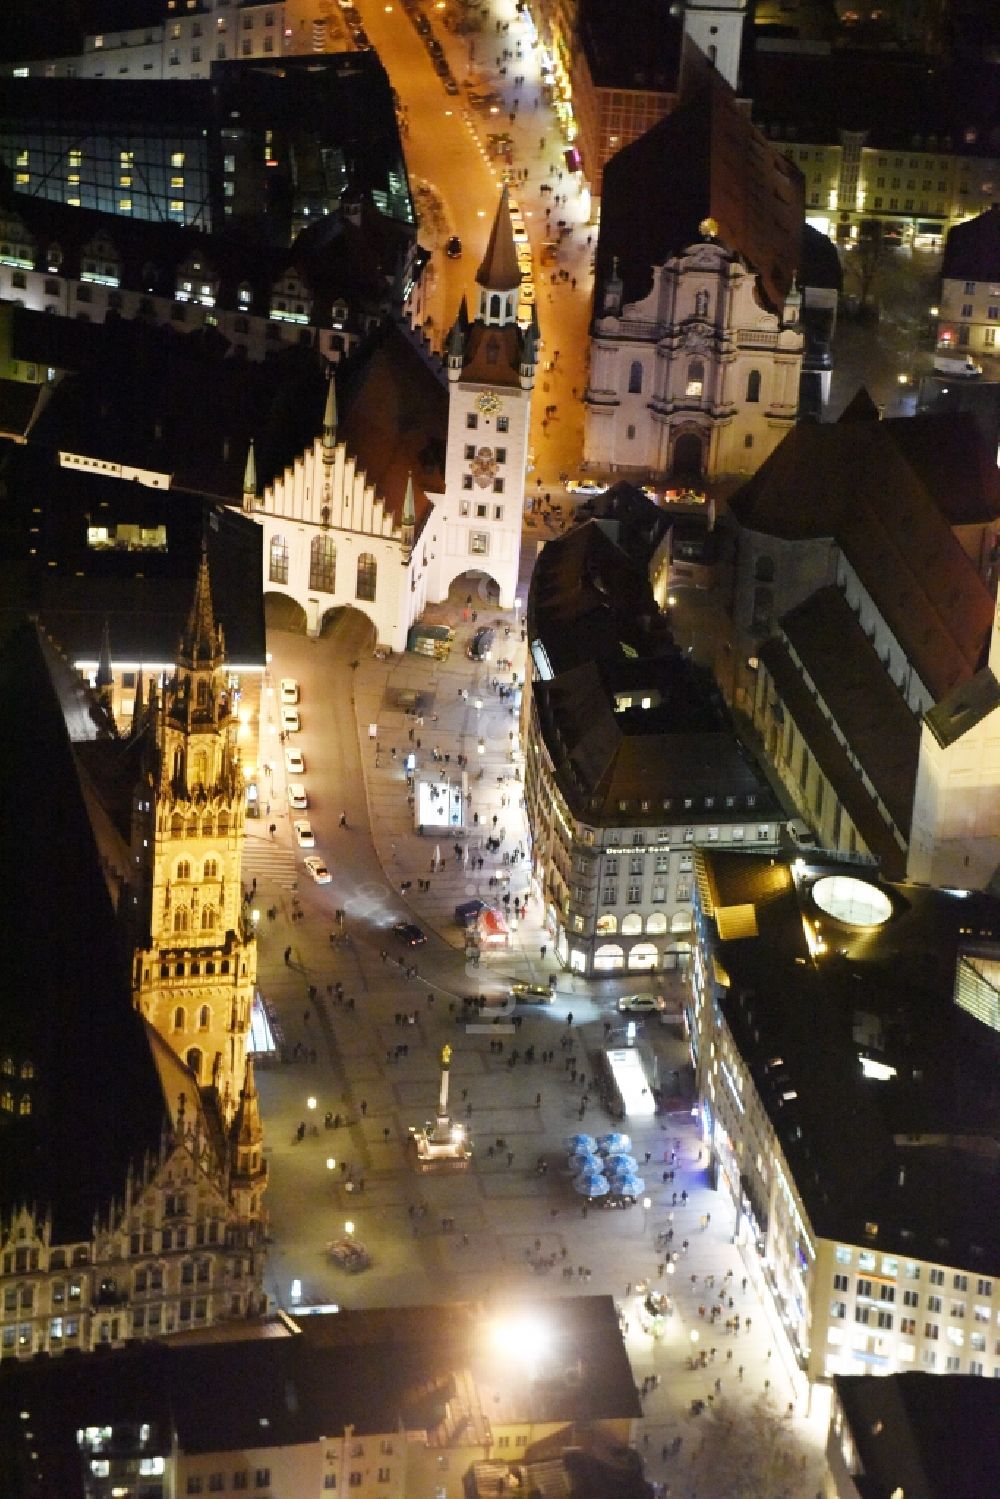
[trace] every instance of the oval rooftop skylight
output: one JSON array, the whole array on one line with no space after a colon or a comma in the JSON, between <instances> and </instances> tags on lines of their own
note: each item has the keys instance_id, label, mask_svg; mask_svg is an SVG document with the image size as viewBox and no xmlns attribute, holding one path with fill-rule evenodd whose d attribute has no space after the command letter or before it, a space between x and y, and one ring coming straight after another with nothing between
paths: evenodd
<instances>
[{"instance_id":1,"label":"oval rooftop skylight","mask_svg":"<svg viewBox=\"0 0 1000 1499\"><path fill-rule=\"evenodd\" d=\"M816 881L810 892L814 902L826 915L843 924L858 927L874 927L885 923L891 917L893 908L890 900L882 890L868 882L851 876L837 875L824 877Z\"/></svg>"}]
</instances>

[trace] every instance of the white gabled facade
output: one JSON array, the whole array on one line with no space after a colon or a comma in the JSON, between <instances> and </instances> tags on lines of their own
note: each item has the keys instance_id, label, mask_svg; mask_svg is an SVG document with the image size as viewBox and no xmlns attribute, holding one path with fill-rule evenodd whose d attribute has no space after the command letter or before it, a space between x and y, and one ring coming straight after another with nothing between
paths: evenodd
<instances>
[{"instance_id":1,"label":"white gabled facade","mask_svg":"<svg viewBox=\"0 0 1000 1499\"><path fill-rule=\"evenodd\" d=\"M797 420L803 337L797 322L801 299L793 286L779 318L761 303L755 270L714 236L714 224L705 221L706 238L652 270L652 287L646 298L625 304L616 267L599 294L601 306L593 327L583 453L589 469L662 478L672 472L709 477L754 472Z\"/></svg>"}]
</instances>

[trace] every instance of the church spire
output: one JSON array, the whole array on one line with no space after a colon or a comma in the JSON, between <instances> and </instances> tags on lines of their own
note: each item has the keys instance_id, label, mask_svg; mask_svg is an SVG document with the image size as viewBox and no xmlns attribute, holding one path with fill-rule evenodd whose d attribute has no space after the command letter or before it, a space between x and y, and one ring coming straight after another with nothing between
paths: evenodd
<instances>
[{"instance_id":1,"label":"church spire","mask_svg":"<svg viewBox=\"0 0 1000 1499\"><path fill-rule=\"evenodd\" d=\"M202 662L214 662L223 655L222 628L215 624L208 561L207 538L203 537L195 594L185 630L180 643L180 658L194 666Z\"/></svg>"},{"instance_id":2,"label":"church spire","mask_svg":"<svg viewBox=\"0 0 1000 1499\"><path fill-rule=\"evenodd\" d=\"M332 465L337 439L337 427L338 423L335 384L332 368L328 378L328 386L323 421L322 442L324 463Z\"/></svg>"},{"instance_id":3,"label":"church spire","mask_svg":"<svg viewBox=\"0 0 1000 1499\"><path fill-rule=\"evenodd\" d=\"M509 204L508 188L505 182L503 187L487 246L484 258L476 273L476 281L487 291L504 292L518 289L521 282L521 273L518 263Z\"/></svg>"},{"instance_id":4,"label":"church spire","mask_svg":"<svg viewBox=\"0 0 1000 1499\"><path fill-rule=\"evenodd\" d=\"M412 552L415 536L416 516L412 472L409 472L407 477L401 521L403 553L405 563L409 562Z\"/></svg>"},{"instance_id":5,"label":"church spire","mask_svg":"<svg viewBox=\"0 0 1000 1499\"><path fill-rule=\"evenodd\" d=\"M257 482L254 443L251 437L248 449L243 482L243 510L248 511L254 510L257 493Z\"/></svg>"}]
</instances>

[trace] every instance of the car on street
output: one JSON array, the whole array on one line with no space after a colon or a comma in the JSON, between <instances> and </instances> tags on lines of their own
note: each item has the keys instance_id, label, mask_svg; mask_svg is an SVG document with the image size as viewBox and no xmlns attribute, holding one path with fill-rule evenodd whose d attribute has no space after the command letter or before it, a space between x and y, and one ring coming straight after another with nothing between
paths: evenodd
<instances>
[{"instance_id":1,"label":"car on street","mask_svg":"<svg viewBox=\"0 0 1000 1499\"><path fill-rule=\"evenodd\" d=\"M317 884L325 884L331 882L332 877L327 867L319 857L313 856L304 860L305 867L312 878Z\"/></svg>"},{"instance_id":2,"label":"car on street","mask_svg":"<svg viewBox=\"0 0 1000 1499\"><path fill-rule=\"evenodd\" d=\"M281 728L286 733L298 733L301 727L299 714L297 708L286 705L282 707L281 714Z\"/></svg>"},{"instance_id":3,"label":"car on street","mask_svg":"<svg viewBox=\"0 0 1000 1499\"><path fill-rule=\"evenodd\" d=\"M539 984L517 981L512 984L510 990L510 997L516 1002L527 1004L551 1004L555 996L554 986L549 984Z\"/></svg>"},{"instance_id":4,"label":"car on street","mask_svg":"<svg viewBox=\"0 0 1000 1499\"><path fill-rule=\"evenodd\" d=\"M658 1013L666 1007L662 996L641 995L635 994L627 996L621 996L618 1000L617 1005L619 1012L633 1014Z\"/></svg>"},{"instance_id":5,"label":"car on street","mask_svg":"<svg viewBox=\"0 0 1000 1499\"><path fill-rule=\"evenodd\" d=\"M326 1246L327 1255L336 1264L350 1273L356 1273L368 1268L371 1264L371 1256L363 1245L353 1237L343 1237L329 1242Z\"/></svg>"},{"instance_id":6,"label":"car on street","mask_svg":"<svg viewBox=\"0 0 1000 1499\"><path fill-rule=\"evenodd\" d=\"M535 301L535 288L533 282L529 280L524 280L520 286L520 297L523 302L529 305Z\"/></svg>"},{"instance_id":7,"label":"car on street","mask_svg":"<svg viewBox=\"0 0 1000 1499\"><path fill-rule=\"evenodd\" d=\"M286 791L289 807L295 811L304 811L308 809L308 800L305 788L301 783L289 782Z\"/></svg>"},{"instance_id":8,"label":"car on street","mask_svg":"<svg viewBox=\"0 0 1000 1499\"><path fill-rule=\"evenodd\" d=\"M298 845L304 848L311 848L315 846L315 837L310 823L304 819L298 819L293 822L293 829Z\"/></svg>"},{"instance_id":9,"label":"car on street","mask_svg":"<svg viewBox=\"0 0 1000 1499\"><path fill-rule=\"evenodd\" d=\"M459 94L459 87L453 76L449 75L443 79L444 88L446 93L450 96L455 96Z\"/></svg>"},{"instance_id":10,"label":"car on street","mask_svg":"<svg viewBox=\"0 0 1000 1499\"><path fill-rule=\"evenodd\" d=\"M483 626L477 629L469 645L467 654L470 659L480 661L489 661L495 637L495 633L492 628Z\"/></svg>"},{"instance_id":11,"label":"car on street","mask_svg":"<svg viewBox=\"0 0 1000 1499\"><path fill-rule=\"evenodd\" d=\"M409 946L417 946L426 942L426 936L422 929L414 923L401 921L394 924L392 929L395 936Z\"/></svg>"},{"instance_id":12,"label":"car on street","mask_svg":"<svg viewBox=\"0 0 1000 1499\"><path fill-rule=\"evenodd\" d=\"M292 775L303 775L305 771L304 759L301 751L296 748L286 746L284 753L286 771Z\"/></svg>"},{"instance_id":13,"label":"car on street","mask_svg":"<svg viewBox=\"0 0 1000 1499\"><path fill-rule=\"evenodd\" d=\"M297 680L292 678L282 678L279 685L280 703L290 705L297 705L299 701L299 686Z\"/></svg>"},{"instance_id":14,"label":"car on street","mask_svg":"<svg viewBox=\"0 0 1000 1499\"><path fill-rule=\"evenodd\" d=\"M445 246L445 254L450 258L456 259L461 257L462 253L462 242L458 235L451 235L447 240Z\"/></svg>"},{"instance_id":15,"label":"car on street","mask_svg":"<svg viewBox=\"0 0 1000 1499\"><path fill-rule=\"evenodd\" d=\"M592 496L602 493L609 486L605 483L590 479L570 480L566 482L565 487L568 492L588 496Z\"/></svg>"}]
</instances>

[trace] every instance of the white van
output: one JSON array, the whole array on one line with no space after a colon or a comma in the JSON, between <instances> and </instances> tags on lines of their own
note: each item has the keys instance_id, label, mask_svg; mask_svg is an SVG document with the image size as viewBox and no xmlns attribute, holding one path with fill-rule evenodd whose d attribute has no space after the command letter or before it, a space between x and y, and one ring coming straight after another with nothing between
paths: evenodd
<instances>
[{"instance_id":1,"label":"white van","mask_svg":"<svg viewBox=\"0 0 1000 1499\"><path fill-rule=\"evenodd\" d=\"M975 378L983 375L983 366L974 361L970 356L959 358L940 355L935 355L933 364L934 372L955 378Z\"/></svg>"}]
</instances>

